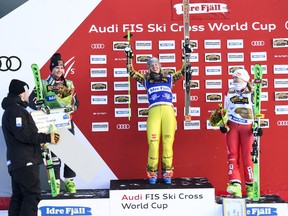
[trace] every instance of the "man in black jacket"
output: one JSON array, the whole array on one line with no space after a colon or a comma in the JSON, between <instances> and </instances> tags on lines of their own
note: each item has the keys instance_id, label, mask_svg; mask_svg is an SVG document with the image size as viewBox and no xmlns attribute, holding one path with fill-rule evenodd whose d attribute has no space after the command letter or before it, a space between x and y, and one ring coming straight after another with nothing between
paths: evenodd
<instances>
[{"instance_id":1,"label":"man in black jacket","mask_svg":"<svg viewBox=\"0 0 288 216\"><path fill-rule=\"evenodd\" d=\"M22 215L37 216L38 206L41 196L41 190L39 172L39 166L43 161L41 154L41 149L40 144L48 142L56 145L59 141L60 136L56 133L44 134L46 133L39 133L34 121L29 112L25 109L28 105L29 99L28 84L19 80L14 79L10 82L8 95L2 101L2 107L5 111L2 117L2 128L7 147L7 163L8 169L12 182L12 195L8 212L10 216L17 216Z\"/></svg>"}]
</instances>

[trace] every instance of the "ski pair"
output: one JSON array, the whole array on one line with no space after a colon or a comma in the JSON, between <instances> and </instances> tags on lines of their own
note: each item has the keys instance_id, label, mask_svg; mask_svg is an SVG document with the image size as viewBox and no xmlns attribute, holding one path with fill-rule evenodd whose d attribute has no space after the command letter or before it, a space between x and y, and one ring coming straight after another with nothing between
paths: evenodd
<instances>
[{"instance_id":1,"label":"ski pair","mask_svg":"<svg viewBox=\"0 0 288 216\"><path fill-rule=\"evenodd\" d=\"M58 195L57 191L57 187L54 169L52 159L51 152L48 147L47 148L48 143L43 143L41 146L43 160L47 170L48 181L49 181L51 189L51 193L52 197L54 197ZM50 108L47 106L45 106L44 101L42 89L42 82L40 72L40 70L37 64L32 64L31 66L34 78L36 96L38 104L42 103L41 104L41 110L47 114L51 113L50 112Z\"/></svg>"},{"instance_id":2,"label":"ski pair","mask_svg":"<svg viewBox=\"0 0 288 216\"><path fill-rule=\"evenodd\" d=\"M255 201L259 201L260 197L260 160L259 156L260 150L260 138L258 134L258 131L261 126L260 118L264 118L264 115L260 113L261 111L261 102L262 80L262 68L260 64L255 64L254 67L254 122L252 127L253 129L254 138L252 146L252 152L251 152L253 164L253 179L254 177L253 184L253 196L252 200Z\"/></svg>"},{"instance_id":3,"label":"ski pair","mask_svg":"<svg viewBox=\"0 0 288 216\"><path fill-rule=\"evenodd\" d=\"M190 38L190 32L189 27L190 29L190 23L189 4L189 0L183 0L183 16L184 36L183 53L184 65L184 69L185 85L184 83L185 89L185 109L184 111L185 121L191 121L190 108L190 103L191 99L190 94L190 86L191 74L190 55L192 51L191 49Z\"/></svg>"},{"instance_id":4,"label":"ski pair","mask_svg":"<svg viewBox=\"0 0 288 216\"><path fill-rule=\"evenodd\" d=\"M190 110L190 103L191 99L190 94L190 89L191 83L190 85L191 75L190 55L192 51L190 41L190 32L189 27L190 29L189 22L190 24L189 4L189 0L183 0L183 16L184 36L183 51L184 67L185 87L185 109L184 111L185 121L191 121ZM128 44L127 49L129 50L131 49L130 40L130 39L132 35L128 30L126 35L123 37L127 39ZM128 56L127 59L127 63L126 63L128 66L129 60L131 60L132 56ZM129 76L128 74L128 78L129 88L130 86L130 81ZM128 93L130 98L130 90ZM129 103L129 109L130 107L130 101ZM129 115L129 119L130 121L130 117Z\"/></svg>"}]
</instances>

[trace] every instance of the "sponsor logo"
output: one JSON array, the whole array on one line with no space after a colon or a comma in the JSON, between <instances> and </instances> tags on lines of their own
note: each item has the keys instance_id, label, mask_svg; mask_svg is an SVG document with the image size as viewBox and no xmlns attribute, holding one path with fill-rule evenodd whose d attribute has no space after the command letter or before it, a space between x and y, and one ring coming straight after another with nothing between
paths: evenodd
<instances>
[{"instance_id":1,"label":"sponsor logo","mask_svg":"<svg viewBox=\"0 0 288 216\"><path fill-rule=\"evenodd\" d=\"M145 63L153 56L151 55L152 56L148 55L137 55L136 58L137 63L140 62L138 63L143 63L144 62Z\"/></svg>"},{"instance_id":2,"label":"sponsor logo","mask_svg":"<svg viewBox=\"0 0 288 216\"><path fill-rule=\"evenodd\" d=\"M288 120L279 120L278 122L277 120L277 125L280 126L286 126L287 128L288 124Z\"/></svg>"},{"instance_id":3,"label":"sponsor logo","mask_svg":"<svg viewBox=\"0 0 288 216\"><path fill-rule=\"evenodd\" d=\"M251 52L251 61L266 61L267 59L267 53L265 52Z\"/></svg>"},{"instance_id":4,"label":"sponsor logo","mask_svg":"<svg viewBox=\"0 0 288 216\"><path fill-rule=\"evenodd\" d=\"M247 215L254 216L274 216L279 215L279 212L277 212L277 208L273 207L268 207L262 206L264 207L247 207Z\"/></svg>"},{"instance_id":5,"label":"sponsor logo","mask_svg":"<svg viewBox=\"0 0 288 216\"><path fill-rule=\"evenodd\" d=\"M194 4L189 4L189 14L199 14L216 13L224 13L228 12L228 9L227 4L221 3L192 3ZM183 8L184 8L182 3L178 4L175 4L174 7L176 11L176 14L179 15L183 14Z\"/></svg>"},{"instance_id":6,"label":"sponsor logo","mask_svg":"<svg viewBox=\"0 0 288 216\"><path fill-rule=\"evenodd\" d=\"M221 61L221 54L217 54L219 53L215 54L205 54L205 59L206 63L208 60L209 62L212 61Z\"/></svg>"},{"instance_id":7,"label":"sponsor logo","mask_svg":"<svg viewBox=\"0 0 288 216\"><path fill-rule=\"evenodd\" d=\"M198 120L193 120L195 121L185 122L184 123L184 130L195 130L200 129L200 121Z\"/></svg>"},{"instance_id":8,"label":"sponsor logo","mask_svg":"<svg viewBox=\"0 0 288 216\"><path fill-rule=\"evenodd\" d=\"M102 43L93 43L92 45L91 43L91 48L94 49L104 49L105 47L106 46Z\"/></svg>"},{"instance_id":9,"label":"sponsor logo","mask_svg":"<svg viewBox=\"0 0 288 216\"><path fill-rule=\"evenodd\" d=\"M222 97L222 94L220 93L213 93L215 94L211 93L212 94L206 93L206 100L207 102L214 101L221 101Z\"/></svg>"},{"instance_id":10,"label":"sponsor logo","mask_svg":"<svg viewBox=\"0 0 288 216\"><path fill-rule=\"evenodd\" d=\"M265 42L263 41L251 41L251 45L254 46L264 46L265 44Z\"/></svg>"},{"instance_id":11,"label":"sponsor logo","mask_svg":"<svg viewBox=\"0 0 288 216\"><path fill-rule=\"evenodd\" d=\"M198 101L198 96L190 96L190 101Z\"/></svg>"},{"instance_id":12,"label":"sponsor logo","mask_svg":"<svg viewBox=\"0 0 288 216\"><path fill-rule=\"evenodd\" d=\"M105 55L90 55L90 64L106 64L107 60L107 56Z\"/></svg>"},{"instance_id":13,"label":"sponsor logo","mask_svg":"<svg viewBox=\"0 0 288 216\"><path fill-rule=\"evenodd\" d=\"M113 42L113 50L123 50L128 46L128 42Z\"/></svg>"},{"instance_id":14,"label":"sponsor logo","mask_svg":"<svg viewBox=\"0 0 288 216\"><path fill-rule=\"evenodd\" d=\"M168 63L175 62L175 58L176 58L174 53L170 53L168 54L159 54L159 61L162 63Z\"/></svg>"},{"instance_id":15,"label":"sponsor logo","mask_svg":"<svg viewBox=\"0 0 288 216\"><path fill-rule=\"evenodd\" d=\"M244 53L229 53L227 54L228 60L227 58L228 62L243 62L244 60Z\"/></svg>"},{"instance_id":16,"label":"sponsor logo","mask_svg":"<svg viewBox=\"0 0 288 216\"><path fill-rule=\"evenodd\" d=\"M288 46L288 39L286 38L282 39L273 39L273 47L283 47Z\"/></svg>"},{"instance_id":17,"label":"sponsor logo","mask_svg":"<svg viewBox=\"0 0 288 216\"><path fill-rule=\"evenodd\" d=\"M107 84L106 83L102 83L98 82L100 83L91 83L91 89L94 90L98 90L107 89Z\"/></svg>"},{"instance_id":18,"label":"sponsor logo","mask_svg":"<svg viewBox=\"0 0 288 216\"><path fill-rule=\"evenodd\" d=\"M41 211L41 215L45 216L50 215L87 215L91 215L91 209L90 207L82 206L43 206L38 209Z\"/></svg>"},{"instance_id":19,"label":"sponsor logo","mask_svg":"<svg viewBox=\"0 0 288 216\"><path fill-rule=\"evenodd\" d=\"M107 122L92 122L92 132L102 132L109 131L109 123Z\"/></svg>"},{"instance_id":20,"label":"sponsor logo","mask_svg":"<svg viewBox=\"0 0 288 216\"><path fill-rule=\"evenodd\" d=\"M47 96L46 99L48 101L52 101L56 100L56 96L54 95L50 95L52 96Z\"/></svg>"},{"instance_id":21,"label":"sponsor logo","mask_svg":"<svg viewBox=\"0 0 288 216\"><path fill-rule=\"evenodd\" d=\"M128 124L117 124L116 127L118 130L126 130L130 129L130 125Z\"/></svg>"},{"instance_id":22,"label":"sponsor logo","mask_svg":"<svg viewBox=\"0 0 288 216\"><path fill-rule=\"evenodd\" d=\"M4 72L7 71L16 71L20 69L22 65L22 63L19 57L15 56L9 56L11 57L5 56L0 56L0 71Z\"/></svg>"},{"instance_id":23,"label":"sponsor logo","mask_svg":"<svg viewBox=\"0 0 288 216\"><path fill-rule=\"evenodd\" d=\"M242 48L244 47L243 43L243 39L239 39L239 40L237 39L235 40L227 40L227 48L230 49L235 48L233 49L238 48Z\"/></svg>"}]
</instances>

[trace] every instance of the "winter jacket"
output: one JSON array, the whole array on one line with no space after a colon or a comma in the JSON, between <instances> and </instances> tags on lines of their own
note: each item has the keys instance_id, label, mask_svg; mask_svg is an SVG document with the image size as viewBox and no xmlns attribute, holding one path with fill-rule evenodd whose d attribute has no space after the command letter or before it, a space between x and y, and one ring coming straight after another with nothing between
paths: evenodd
<instances>
[{"instance_id":1,"label":"winter jacket","mask_svg":"<svg viewBox=\"0 0 288 216\"><path fill-rule=\"evenodd\" d=\"M39 164L43 163L40 144L42 143L51 142L50 134L38 133L38 130L32 117L26 109L28 104L22 100L18 95L11 94L9 93L7 97L4 98L1 105L4 110L5 110L2 117L2 128L7 147L7 164L9 172L14 170L20 168L34 164Z\"/></svg>"}]
</instances>

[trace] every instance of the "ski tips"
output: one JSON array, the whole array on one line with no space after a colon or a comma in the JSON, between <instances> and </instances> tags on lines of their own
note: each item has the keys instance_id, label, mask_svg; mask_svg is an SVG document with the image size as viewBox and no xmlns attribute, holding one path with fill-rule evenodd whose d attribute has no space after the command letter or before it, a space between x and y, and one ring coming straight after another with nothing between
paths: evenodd
<instances>
[{"instance_id":1,"label":"ski tips","mask_svg":"<svg viewBox=\"0 0 288 216\"><path fill-rule=\"evenodd\" d=\"M128 34L123 37L123 38L127 39L128 38ZM130 33L130 38L134 35Z\"/></svg>"}]
</instances>

